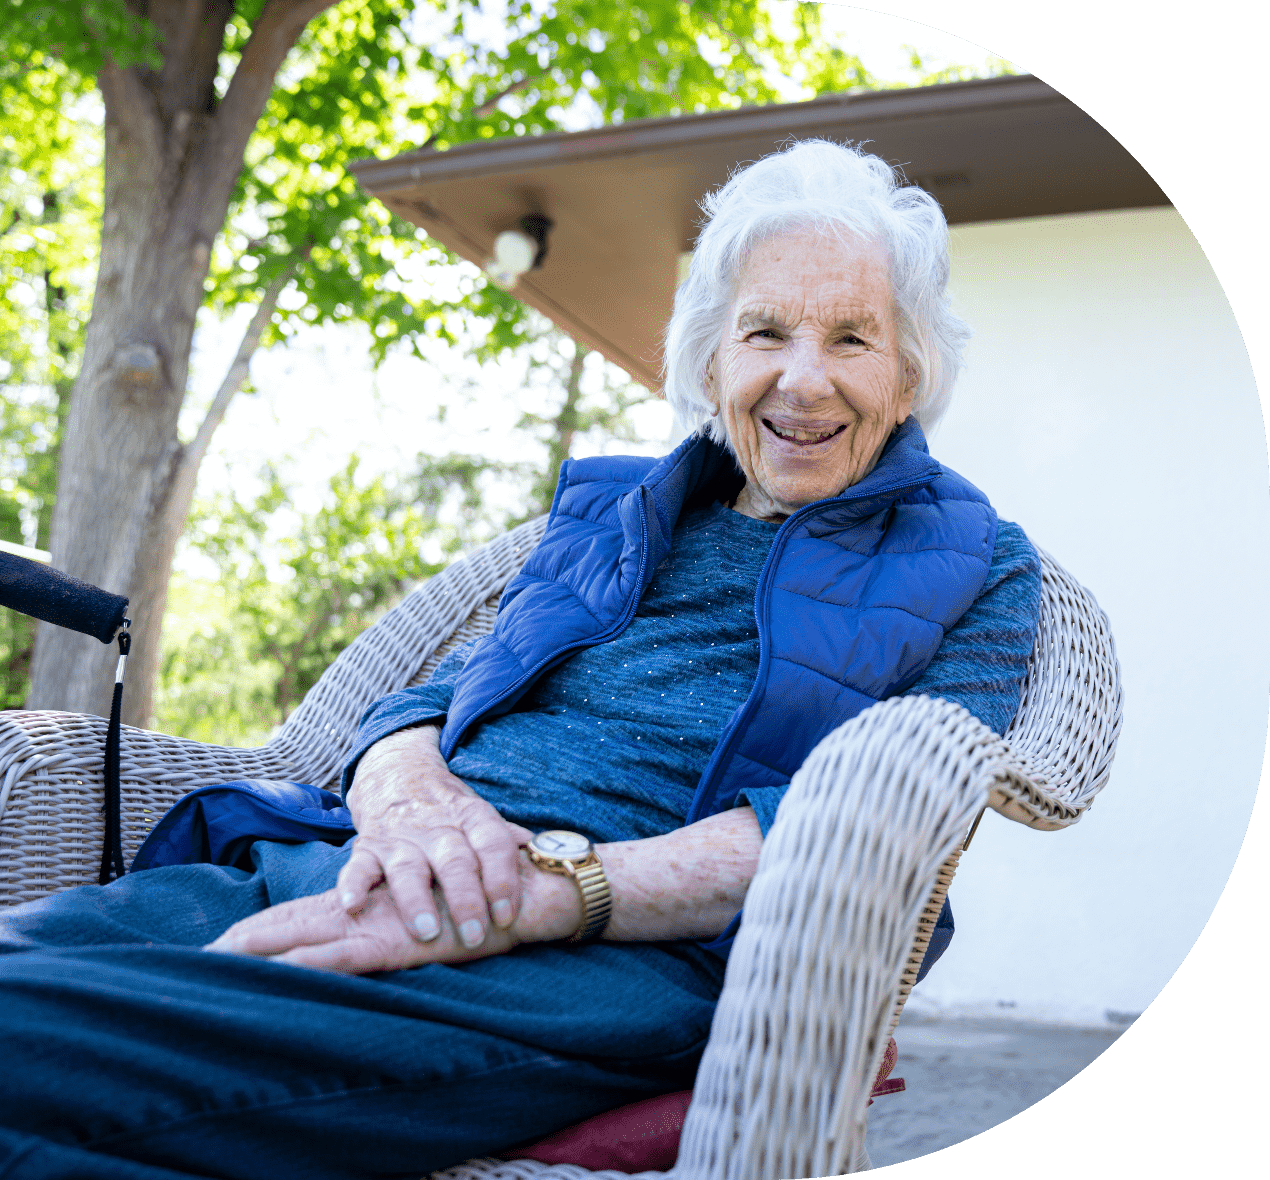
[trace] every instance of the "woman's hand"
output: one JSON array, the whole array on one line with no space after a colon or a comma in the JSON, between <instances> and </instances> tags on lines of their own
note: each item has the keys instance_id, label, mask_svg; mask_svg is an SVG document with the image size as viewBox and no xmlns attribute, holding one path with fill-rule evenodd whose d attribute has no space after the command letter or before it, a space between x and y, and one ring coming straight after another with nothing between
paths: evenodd
<instances>
[{"instance_id":1,"label":"woman's hand","mask_svg":"<svg viewBox=\"0 0 1270 1180\"><path fill-rule=\"evenodd\" d=\"M402 969L432 962L460 962L505 952L522 943L566 939L580 927L583 915L580 890L570 877L536 868L522 848L513 860L520 909L509 927L491 927L475 947L460 937L461 922L453 918L443 888L433 885L430 900L440 928L433 940L421 941L412 914L383 879L368 890L364 905L353 912L344 904L341 888L274 906L237 923L205 949L261 956L293 964L355 974ZM741 906L758 862L762 839L752 808L742 806L658 837L596 846L610 883L613 912L602 938L617 941L651 941L710 938L721 932Z\"/></svg>"},{"instance_id":2,"label":"woman's hand","mask_svg":"<svg viewBox=\"0 0 1270 1180\"><path fill-rule=\"evenodd\" d=\"M337 889L273 906L235 924L205 949L210 951L266 957L274 961L348 974L398 970L435 962L463 962L506 952L523 943L567 938L579 927L582 917L581 896L575 884L565 876L540 871L521 851L516 866L521 906L510 928L491 928L477 947L463 943L439 888L433 901L440 920L440 934L422 943L385 883L372 888L363 907L350 914Z\"/></svg>"},{"instance_id":3,"label":"woman's hand","mask_svg":"<svg viewBox=\"0 0 1270 1180\"><path fill-rule=\"evenodd\" d=\"M358 835L335 887L339 907L350 920L367 906L374 890L383 885L393 901L393 921L404 924L413 938L426 944L441 937L449 921L462 948L483 948L491 922L498 930L509 931L520 913L522 890L517 851L533 834L502 819L495 809L450 772L439 750L439 730L433 724L397 732L375 744L361 759L347 800ZM384 902L377 900L373 913L379 914ZM374 924L387 921L381 913Z\"/></svg>"}]
</instances>

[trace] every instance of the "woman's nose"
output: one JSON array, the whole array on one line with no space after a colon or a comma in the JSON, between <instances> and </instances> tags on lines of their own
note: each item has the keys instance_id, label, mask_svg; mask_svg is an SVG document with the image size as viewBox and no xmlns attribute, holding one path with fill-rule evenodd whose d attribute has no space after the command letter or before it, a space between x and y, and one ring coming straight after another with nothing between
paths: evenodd
<instances>
[{"instance_id":1,"label":"woman's nose","mask_svg":"<svg viewBox=\"0 0 1270 1180\"><path fill-rule=\"evenodd\" d=\"M833 393L834 387L823 352L813 341L789 341L784 351L783 368L777 382L777 391L792 401L801 404L811 404Z\"/></svg>"}]
</instances>

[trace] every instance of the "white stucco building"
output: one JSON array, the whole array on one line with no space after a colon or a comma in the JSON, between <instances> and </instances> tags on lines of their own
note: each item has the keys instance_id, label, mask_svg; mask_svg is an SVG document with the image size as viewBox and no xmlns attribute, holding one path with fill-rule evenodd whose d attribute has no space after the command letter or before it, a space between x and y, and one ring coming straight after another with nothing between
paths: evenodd
<instances>
[{"instance_id":1,"label":"white stucco building","mask_svg":"<svg viewBox=\"0 0 1270 1180\"><path fill-rule=\"evenodd\" d=\"M1235 320L1202 251L1174 209L1164 206L961 225L953 230L954 299L977 331L955 402L932 440L932 452L987 491L1001 515L1019 522L1094 592L1111 619L1124 675L1125 723L1110 784L1084 821L1063 833L1035 833L988 814L953 884L958 933L944 959L914 994L914 1006L1086 1023L1123 1020L1148 1006L1190 950L1225 884L1244 834L1260 774L1264 748L1270 635L1263 604L1270 567L1265 434L1253 376Z\"/></svg>"}]
</instances>

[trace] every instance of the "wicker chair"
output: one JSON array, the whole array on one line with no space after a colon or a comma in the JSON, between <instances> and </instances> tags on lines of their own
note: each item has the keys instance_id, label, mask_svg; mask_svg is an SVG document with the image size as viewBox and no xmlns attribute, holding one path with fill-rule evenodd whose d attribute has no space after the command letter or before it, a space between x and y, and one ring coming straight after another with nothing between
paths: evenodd
<instances>
[{"instance_id":1,"label":"wicker chair","mask_svg":"<svg viewBox=\"0 0 1270 1180\"><path fill-rule=\"evenodd\" d=\"M1041 625L1017 716L1002 738L959 707L926 697L895 698L866 711L823 740L796 775L762 851L689 1109L674 1175L695 1180L752 1180L828 1176L866 1169L865 1112L872 1080L910 990L967 836L986 806L1030 827L1051 831L1077 822L1107 780L1122 717L1119 670L1106 618L1089 594L1044 553ZM155 820L185 791L236 778L287 779L333 788L364 706L382 694L425 680L448 649L491 629L499 595L543 534L545 519L520 526L430 579L345 650L270 743L258 751L213 747L131 728L124 731L121 764L124 848L129 860ZM0 713L0 903L11 904L95 880L101 837L103 719L60 713ZM436 1180L549 1180L623 1177L569 1165L475 1160L437 1175Z\"/></svg>"}]
</instances>

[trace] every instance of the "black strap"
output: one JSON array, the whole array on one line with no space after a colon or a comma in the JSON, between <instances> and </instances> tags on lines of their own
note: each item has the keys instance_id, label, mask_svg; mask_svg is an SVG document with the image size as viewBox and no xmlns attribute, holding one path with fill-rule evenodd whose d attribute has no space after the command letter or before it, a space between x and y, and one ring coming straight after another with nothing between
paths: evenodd
<instances>
[{"instance_id":1,"label":"black strap","mask_svg":"<svg viewBox=\"0 0 1270 1180\"><path fill-rule=\"evenodd\" d=\"M120 758L121 714L124 670L131 643L131 634L127 629L129 621L125 620L118 637L120 657L118 662L104 752L104 832L99 884L107 885L114 879L121 878L126 872L123 860L121 833Z\"/></svg>"}]
</instances>

